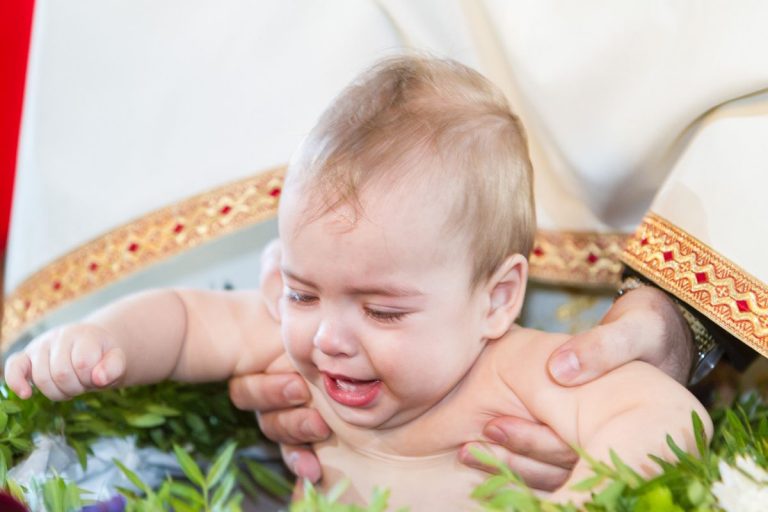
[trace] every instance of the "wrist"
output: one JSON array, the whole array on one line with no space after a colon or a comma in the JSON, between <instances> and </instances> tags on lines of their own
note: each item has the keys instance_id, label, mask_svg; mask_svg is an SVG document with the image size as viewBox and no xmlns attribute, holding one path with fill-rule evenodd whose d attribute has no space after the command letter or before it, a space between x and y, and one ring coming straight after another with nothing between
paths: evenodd
<instances>
[{"instance_id":1,"label":"wrist","mask_svg":"<svg viewBox=\"0 0 768 512\"><path fill-rule=\"evenodd\" d=\"M690 385L696 384L712 370L723 354L723 349L712 333L710 328L697 312L671 294L665 292L639 274L635 274L628 270L617 292L616 300L630 293L647 293L651 290L660 297L664 297L666 315L674 316L674 321L667 321L666 325L672 328L667 335L673 340L678 339L681 335L685 337L689 353L685 367L689 369L685 376L676 376L677 380Z\"/></svg>"},{"instance_id":2,"label":"wrist","mask_svg":"<svg viewBox=\"0 0 768 512\"><path fill-rule=\"evenodd\" d=\"M631 323L635 329L631 337L639 344L636 348L636 358L652 364L682 384L686 382L691 366L694 352L691 332L673 300L663 291L640 280L631 282L630 288L625 286L617 297L615 304L604 320L609 322L623 316L634 319Z\"/></svg>"}]
</instances>

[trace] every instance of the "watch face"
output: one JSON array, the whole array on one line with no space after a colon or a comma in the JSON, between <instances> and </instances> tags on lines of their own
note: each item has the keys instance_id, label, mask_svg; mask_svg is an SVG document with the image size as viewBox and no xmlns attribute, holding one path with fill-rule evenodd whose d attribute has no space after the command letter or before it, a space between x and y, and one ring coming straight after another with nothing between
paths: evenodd
<instances>
[{"instance_id":1,"label":"watch face","mask_svg":"<svg viewBox=\"0 0 768 512\"><path fill-rule=\"evenodd\" d=\"M719 345L715 345L704 352L700 352L694 364L688 385L694 385L701 381L706 375L708 375L717 364L723 353L723 348Z\"/></svg>"}]
</instances>

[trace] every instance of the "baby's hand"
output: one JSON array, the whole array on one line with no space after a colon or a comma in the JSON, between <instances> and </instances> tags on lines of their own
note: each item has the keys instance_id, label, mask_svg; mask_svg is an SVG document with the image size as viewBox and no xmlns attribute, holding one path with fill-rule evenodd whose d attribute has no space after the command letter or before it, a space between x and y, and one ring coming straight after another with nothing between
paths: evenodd
<instances>
[{"instance_id":1,"label":"baby's hand","mask_svg":"<svg viewBox=\"0 0 768 512\"><path fill-rule=\"evenodd\" d=\"M32 391L30 380L46 396L53 400L65 400L91 389L105 387L122 377L126 368L125 352L119 348L112 348L110 334L99 326L88 324L72 324L49 331L36 338L21 352L14 354L7 360L4 371L6 383L20 398L30 398Z\"/></svg>"}]
</instances>

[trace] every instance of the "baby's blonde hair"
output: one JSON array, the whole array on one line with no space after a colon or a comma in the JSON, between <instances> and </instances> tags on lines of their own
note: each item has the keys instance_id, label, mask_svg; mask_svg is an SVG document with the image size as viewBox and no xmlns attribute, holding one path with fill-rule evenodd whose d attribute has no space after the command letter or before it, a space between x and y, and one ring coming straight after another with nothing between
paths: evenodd
<instances>
[{"instance_id":1,"label":"baby's blonde hair","mask_svg":"<svg viewBox=\"0 0 768 512\"><path fill-rule=\"evenodd\" d=\"M384 60L362 74L338 96L323 114L293 159L289 169L288 182L298 180L323 198L320 215L342 204L353 206L357 215L363 211L359 198L363 189L387 176L391 178L415 172L437 174L431 183L453 188L454 205L445 225L452 230L461 230L469 236L473 265L471 283L473 287L489 277L509 255L517 253L527 256L531 248L535 227L532 174L523 127L511 110L502 92L479 73L457 62L417 56L399 56Z\"/></svg>"}]
</instances>

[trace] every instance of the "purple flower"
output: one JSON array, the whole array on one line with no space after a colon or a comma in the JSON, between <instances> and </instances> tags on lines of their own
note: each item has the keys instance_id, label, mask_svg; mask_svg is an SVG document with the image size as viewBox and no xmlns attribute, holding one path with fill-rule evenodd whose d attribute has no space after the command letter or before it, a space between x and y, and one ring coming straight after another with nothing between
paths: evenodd
<instances>
[{"instance_id":1,"label":"purple flower","mask_svg":"<svg viewBox=\"0 0 768 512\"><path fill-rule=\"evenodd\" d=\"M124 496L120 495L116 495L107 501L99 502L82 508L81 512L124 512L125 510L126 500Z\"/></svg>"}]
</instances>

